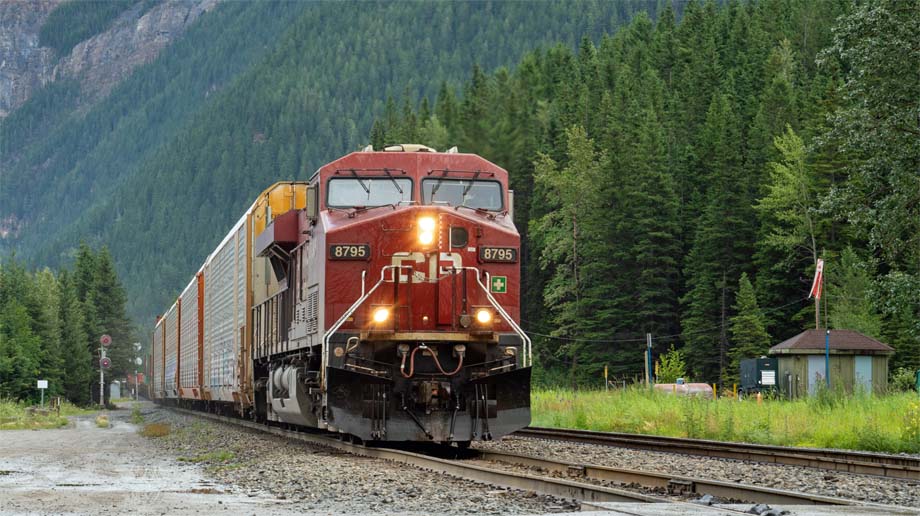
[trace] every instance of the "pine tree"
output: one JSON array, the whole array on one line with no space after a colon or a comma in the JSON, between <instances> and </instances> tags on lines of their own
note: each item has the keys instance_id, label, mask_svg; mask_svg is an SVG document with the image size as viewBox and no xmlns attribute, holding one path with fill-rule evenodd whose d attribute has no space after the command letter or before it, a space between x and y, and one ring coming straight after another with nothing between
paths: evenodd
<instances>
[{"instance_id":1,"label":"pine tree","mask_svg":"<svg viewBox=\"0 0 920 516\"><path fill-rule=\"evenodd\" d=\"M852 247L846 247L835 262L826 265L827 289L825 302L829 304L829 326L835 329L845 329L854 330L877 339L882 338L881 325L881 317L873 304L872 287L869 264L862 262Z\"/></svg>"},{"instance_id":2,"label":"pine tree","mask_svg":"<svg viewBox=\"0 0 920 516\"><path fill-rule=\"evenodd\" d=\"M541 268L553 271L545 287L544 302L550 309L554 335L571 339L559 350L571 359L572 382L577 382L577 376L580 346L578 338L583 337L586 324L599 323L598 319L586 317L590 306L596 303L598 299L585 299L584 292L589 285L600 279L592 274L591 267L602 260L603 252L592 239L584 240L585 236L594 234L603 220L603 213L601 209L603 177L603 165L607 157L596 151L594 143L579 126L568 130L568 164L560 170L558 164L546 155L537 164L536 183L546 189L553 201L554 209L539 219L532 222L531 232L540 234L544 246L541 258Z\"/></svg>"},{"instance_id":3,"label":"pine tree","mask_svg":"<svg viewBox=\"0 0 920 516\"><path fill-rule=\"evenodd\" d=\"M49 382L49 389L46 394L50 396L57 396L63 393L63 379L66 373L65 368L65 358L61 346L60 300L61 296L60 288L54 274L46 268L34 274L34 289L30 298L33 326L33 332L39 340L40 351L39 357L40 378Z\"/></svg>"},{"instance_id":4,"label":"pine tree","mask_svg":"<svg viewBox=\"0 0 920 516\"><path fill-rule=\"evenodd\" d=\"M89 297L89 302L96 307L96 313L99 335L106 334L112 338L112 344L106 351L107 356L112 360L111 374L118 375L133 372L133 338L130 322L125 312L126 298L123 286L117 276L111 256L107 248L103 247L96 256L96 272L94 278L93 288Z\"/></svg>"},{"instance_id":5,"label":"pine tree","mask_svg":"<svg viewBox=\"0 0 920 516\"><path fill-rule=\"evenodd\" d=\"M697 224L698 228L685 267L688 292L683 298L684 310L682 324L688 362L696 377L708 381L718 380L723 383L727 372L728 326L734 289L730 281L747 269L754 239L753 231L746 222L753 216L751 205L753 201L747 177L741 172L741 160L736 147L738 136L737 120L732 110L729 96L723 94L713 98L702 133L701 144L701 160L708 168L705 209Z\"/></svg>"},{"instance_id":6,"label":"pine tree","mask_svg":"<svg viewBox=\"0 0 920 516\"><path fill-rule=\"evenodd\" d=\"M746 273L742 273L739 284L736 302L733 308L737 314L731 318L731 327L733 346L730 352L731 364L726 379L727 383L739 383L740 377L740 361L749 358L756 358L767 353L771 344L771 339L765 328L765 319L758 305L754 289Z\"/></svg>"},{"instance_id":7,"label":"pine tree","mask_svg":"<svg viewBox=\"0 0 920 516\"><path fill-rule=\"evenodd\" d=\"M63 379L64 396L73 403L84 406L90 402L89 390L88 386L93 378L92 356L87 346L87 336L85 332L82 311L82 305L79 301L74 282L73 275L64 270L59 276L60 292L60 312L59 321L61 326L62 354L66 359L66 372Z\"/></svg>"},{"instance_id":8,"label":"pine tree","mask_svg":"<svg viewBox=\"0 0 920 516\"><path fill-rule=\"evenodd\" d=\"M29 399L36 397L35 383L41 371L40 355L41 347L40 338L33 333L34 322L26 305L23 301L30 296L34 288L34 279L16 262L15 255L0 267L0 398Z\"/></svg>"},{"instance_id":9,"label":"pine tree","mask_svg":"<svg viewBox=\"0 0 920 516\"><path fill-rule=\"evenodd\" d=\"M371 144L375 150L381 150L384 146L387 140L387 135L382 123L378 120L375 120L372 126L370 137Z\"/></svg>"}]
</instances>

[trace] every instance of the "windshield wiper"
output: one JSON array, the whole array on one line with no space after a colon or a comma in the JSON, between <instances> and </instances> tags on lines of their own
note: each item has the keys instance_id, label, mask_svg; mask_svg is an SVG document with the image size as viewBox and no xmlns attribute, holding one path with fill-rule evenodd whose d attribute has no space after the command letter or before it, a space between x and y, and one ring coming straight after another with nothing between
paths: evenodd
<instances>
[{"instance_id":1,"label":"windshield wiper","mask_svg":"<svg viewBox=\"0 0 920 516\"><path fill-rule=\"evenodd\" d=\"M430 196L430 200L433 202L436 194L444 179L448 175L448 170L445 169L442 174L440 178L438 178L435 185L432 189Z\"/></svg>"},{"instance_id":2,"label":"windshield wiper","mask_svg":"<svg viewBox=\"0 0 920 516\"><path fill-rule=\"evenodd\" d=\"M403 191L395 179L396 178L393 178L388 169L384 168L384 170L383 170L386 175L391 181L401 196L403 193Z\"/></svg>"},{"instance_id":3,"label":"windshield wiper","mask_svg":"<svg viewBox=\"0 0 920 516\"><path fill-rule=\"evenodd\" d=\"M477 214L484 215L491 219L495 219L495 213L490 213L487 209L480 207L475 207L464 204L461 204L453 208L456 210L459 210L459 208L464 208L472 210L476 212Z\"/></svg>"},{"instance_id":4,"label":"windshield wiper","mask_svg":"<svg viewBox=\"0 0 920 516\"><path fill-rule=\"evenodd\" d=\"M469 185L464 189L462 193L461 200L465 199L466 196L469 191L472 187L475 181L481 173L481 171L477 170L470 181Z\"/></svg>"},{"instance_id":5,"label":"windshield wiper","mask_svg":"<svg viewBox=\"0 0 920 516\"><path fill-rule=\"evenodd\" d=\"M361 179L358 175L355 169L351 169L350 171L354 177L368 195L370 195L370 190L368 186L363 183Z\"/></svg>"}]
</instances>

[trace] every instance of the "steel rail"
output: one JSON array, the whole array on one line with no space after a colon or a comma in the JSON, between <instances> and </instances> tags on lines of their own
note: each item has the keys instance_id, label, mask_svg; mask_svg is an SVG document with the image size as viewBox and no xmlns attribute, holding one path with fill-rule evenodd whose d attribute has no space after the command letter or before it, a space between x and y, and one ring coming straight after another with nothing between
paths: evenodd
<instances>
[{"instance_id":1,"label":"steel rail","mask_svg":"<svg viewBox=\"0 0 920 516\"><path fill-rule=\"evenodd\" d=\"M208 419L242 427L252 430L310 443L361 456L398 462L474 481L492 485L537 492L562 498L584 501L605 502L632 502L663 503L669 500L622 489L613 488L568 480L542 477L486 467L462 461L445 459L396 449L372 447L346 442L327 435L290 430L225 416L170 407L170 409L189 415Z\"/></svg>"},{"instance_id":2,"label":"steel rail","mask_svg":"<svg viewBox=\"0 0 920 516\"><path fill-rule=\"evenodd\" d=\"M671 499L613 487L576 481L580 478L638 485L648 489L665 490L673 496L696 496L707 494L730 500L742 500L758 503L813 505L869 506L894 509L894 506L733 483L648 472L562 462L522 455L470 449L476 459L533 468L568 475L570 479L554 478L483 466L475 461L446 459L398 449L365 446L344 441L330 435L292 430L219 415L170 407L179 412L282 437L327 447L352 454L403 463L473 481L504 487L538 492L543 494L585 502L682 503Z\"/></svg>"},{"instance_id":3,"label":"steel rail","mask_svg":"<svg viewBox=\"0 0 920 516\"><path fill-rule=\"evenodd\" d=\"M636 470L566 462L525 455L481 450L479 455L480 459L503 463L514 464L562 474L572 477L639 485L648 488L667 491L671 495L692 495L701 496L707 494L726 500L738 500L754 503L797 505L828 505L893 507L880 504L793 491L776 489L724 481L712 480Z\"/></svg>"},{"instance_id":4,"label":"steel rail","mask_svg":"<svg viewBox=\"0 0 920 516\"><path fill-rule=\"evenodd\" d=\"M674 453L808 467L819 469L903 479L920 480L920 457L904 456L866 452L810 448L800 448L657 436L640 434L611 433L580 430L528 427L512 434L521 437L566 441Z\"/></svg>"}]
</instances>

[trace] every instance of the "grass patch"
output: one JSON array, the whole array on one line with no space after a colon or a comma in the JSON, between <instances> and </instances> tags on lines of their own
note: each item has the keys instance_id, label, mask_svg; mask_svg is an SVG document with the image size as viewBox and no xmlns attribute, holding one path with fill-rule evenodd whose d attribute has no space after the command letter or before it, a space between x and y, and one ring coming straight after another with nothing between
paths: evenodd
<instances>
[{"instance_id":1,"label":"grass patch","mask_svg":"<svg viewBox=\"0 0 920 516\"><path fill-rule=\"evenodd\" d=\"M107 415L98 415L95 419L95 423L98 428L110 428L110 422Z\"/></svg>"},{"instance_id":2,"label":"grass patch","mask_svg":"<svg viewBox=\"0 0 920 516\"><path fill-rule=\"evenodd\" d=\"M790 446L839 448L898 453L920 453L920 400L914 392L881 396L856 395L794 400L765 400L760 405L753 399L741 401L731 398L710 400L672 396L639 387L609 391L534 390L532 396L533 426L541 426L686 437Z\"/></svg>"},{"instance_id":3,"label":"grass patch","mask_svg":"<svg viewBox=\"0 0 920 516\"><path fill-rule=\"evenodd\" d=\"M144 426L139 432L142 436L150 438L157 438L166 436L170 434L171 429L168 424L156 423L152 423Z\"/></svg>"},{"instance_id":4,"label":"grass patch","mask_svg":"<svg viewBox=\"0 0 920 516\"><path fill-rule=\"evenodd\" d=\"M130 420L133 424L138 425L143 424L144 418L140 411L140 407L136 405L132 408L132 412Z\"/></svg>"},{"instance_id":5,"label":"grass patch","mask_svg":"<svg viewBox=\"0 0 920 516\"><path fill-rule=\"evenodd\" d=\"M235 457L234 453L228 450L218 450L198 455L194 457L179 457L178 460L183 462L200 463L204 462L211 463L225 463L234 459Z\"/></svg>"},{"instance_id":6,"label":"grass patch","mask_svg":"<svg viewBox=\"0 0 920 516\"><path fill-rule=\"evenodd\" d=\"M46 429L50 429L63 427L68 425L69 420L63 416L68 414L62 406L61 416L55 412L46 412L48 413L36 412L32 413L28 410L30 406L23 402L8 400L0 400L0 430Z\"/></svg>"}]
</instances>

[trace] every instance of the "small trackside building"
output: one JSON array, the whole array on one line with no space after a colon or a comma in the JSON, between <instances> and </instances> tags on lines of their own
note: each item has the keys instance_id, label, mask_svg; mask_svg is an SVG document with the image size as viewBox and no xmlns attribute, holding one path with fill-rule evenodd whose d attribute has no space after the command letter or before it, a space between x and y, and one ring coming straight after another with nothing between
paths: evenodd
<instances>
[{"instance_id":1,"label":"small trackside building","mask_svg":"<svg viewBox=\"0 0 920 516\"><path fill-rule=\"evenodd\" d=\"M888 360L895 350L886 344L855 331L830 329L829 337L830 388L834 390L841 389L849 394L860 390L877 394L886 392L888 384ZM778 359L778 385L780 393L786 398L796 398L814 393L825 381L825 329L810 329L772 347L768 353Z\"/></svg>"}]
</instances>

